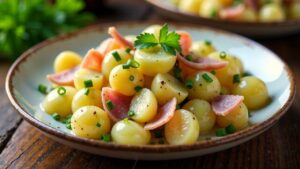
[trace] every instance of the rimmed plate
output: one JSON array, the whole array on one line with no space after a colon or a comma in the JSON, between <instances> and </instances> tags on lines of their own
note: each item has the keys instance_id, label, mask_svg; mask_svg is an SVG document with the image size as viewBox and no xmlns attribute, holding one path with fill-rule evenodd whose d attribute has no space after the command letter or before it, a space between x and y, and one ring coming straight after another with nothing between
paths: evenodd
<instances>
[{"instance_id":1,"label":"rimmed plate","mask_svg":"<svg viewBox=\"0 0 300 169\"><path fill-rule=\"evenodd\" d=\"M191 14L178 10L176 6L175 6L168 0L146 0L150 5L154 6L161 15L167 18L172 19L176 21L183 21L192 23L196 23L223 29L237 33L247 36L258 38L275 37L292 34L295 33L300 32L300 20L288 20L280 22L272 22L268 23L258 22L239 22L229 21L218 19L213 19L202 17L197 15Z\"/></svg>"},{"instance_id":2,"label":"rimmed plate","mask_svg":"<svg viewBox=\"0 0 300 169\"><path fill-rule=\"evenodd\" d=\"M257 76L265 81L272 99L271 103L262 109L252 112L250 119L251 126L246 129L224 137L214 137L210 140L203 140L191 145L152 145L138 146L122 145L111 143L106 143L99 140L85 139L74 136L65 126L55 120L50 116L43 112L39 106L44 96L37 91L37 85L41 83L50 85L45 78L46 74L52 71L52 64L57 54L64 50L73 50L83 55L89 49L98 45L98 43L108 37L107 32L108 25L97 25L80 31L75 33L62 36L43 42L25 52L12 66L7 76L6 83L6 90L11 103L22 116L26 120L36 127L46 135L63 144L88 152L105 156L128 159L159 160L184 158L202 155L219 151L238 145L256 136L265 131L277 122L288 109L293 101L295 90L295 86L292 74L287 65L275 54L266 48L253 41L238 35L215 29L186 24L172 23L171 28L179 29L188 31L192 36L194 40L208 39L212 41L219 50L227 51L240 57L244 64L246 70ZM146 27L154 23L123 22L125 23L115 23L109 24L116 26L122 34L135 34L139 33Z\"/></svg>"}]
</instances>

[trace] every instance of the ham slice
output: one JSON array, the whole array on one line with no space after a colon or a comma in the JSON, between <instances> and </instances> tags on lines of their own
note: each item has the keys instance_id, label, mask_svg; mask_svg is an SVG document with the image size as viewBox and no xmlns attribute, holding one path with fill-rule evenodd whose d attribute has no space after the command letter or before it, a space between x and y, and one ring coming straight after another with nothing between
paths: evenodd
<instances>
[{"instance_id":1,"label":"ham slice","mask_svg":"<svg viewBox=\"0 0 300 169\"><path fill-rule=\"evenodd\" d=\"M197 70L204 70L209 71L224 68L226 65L227 67L228 62L205 57L199 57L192 55L192 60L190 61L183 57L182 55L178 54L177 57L178 59L181 63L189 68L191 68Z\"/></svg>"},{"instance_id":2,"label":"ham slice","mask_svg":"<svg viewBox=\"0 0 300 169\"><path fill-rule=\"evenodd\" d=\"M111 119L115 122L116 122L127 117L127 116L132 98L131 96L126 96L108 87L103 87L102 90L102 101L104 109L109 115ZM112 109L109 109L108 105L107 107L107 102L111 100L112 106L113 104Z\"/></svg>"},{"instance_id":3,"label":"ham slice","mask_svg":"<svg viewBox=\"0 0 300 169\"><path fill-rule=\"evenodd\" d=\"M147 123L144 127L144 129L149 130L157 129L158 128L162 126L168 122L174 115L174 113L176 109L176 102L177 102L175 97L172 99L160 108L158 113L154 118L154 119Z\"/></svg>"},{"instance_id":4,"label":"ham slice","mask_svg":"<svg viewBox=\"0 0 300 169\"><path fill-rule=\"evenodd\" d=\"M236 6L223 9L220 12L220 17L223 19L233 20L237 19L241 16L245 9L245 6L243 5L240 5Z\"/></svg>"},{"instance_id":5,"label":"ham slice","mask_svg":"<svg viewBox=\"0 0 300 169\"><path fill-rule=\"evenodd\" d=\"M182 51L183 56L184 55L188 55L190 53L190 49L192 45L192 39L189 33L188 33L184 31L177 31L176 33L180 35L180 38L179 43L181 47Z\"/></svg>"},{"instance_id":6,"label":"ham slice","mask_svg":"<svg viewBox=\"0 0 300 169\"><path fill-rule=\"evenodd\" d=\"M99 53L99 52L94 49L90 49L85 56L81 64L81 67L84 68L99 72L101 72L102 68L103 55Z\"/></svg>"},{"instance_id":7,"label":"ham slice","mask_svg":"<svg viewBox=\"0 0 300 169\"><path fill-rule=\"evenodd\" d=\"M243 102L244 98L243 96L233 95L220 95L222 96L218 96L212 103L212 108L216 115L225 116L230 113L230 112L236 108Z\"/></svg>"},{"instance_id":8,"label":"ham slice","mask_svg":"<svg viewBox=\"0 0 300 169\"><path fill-rule=\"evenodd\" d=\"M115 39L111 38L107 38L109 39L106 39L101 43L97 49L97 51L101 53L104 56L111 51L115 49L118 49L122 47L118 44L120 43L117 43Z\"/></svg>"},{"instance_id":9,"label":"ham slice","mask_svg":"<svg viewBox=\"0 0 300 169\"><path fill-rule=\"evenodd\" d=\"M133 49L134 47L133 43L124 38L117 30L115 27L109 27L108 32L121 46L126 47Z\"/></svg>"},{"instance_id":10,"label":"ham slice","mask_svg":"<svg viewBox=\"0 0 300 169\"><path fill-rule=\"evenodd\" d=\"M69 86L73 86L74 84L74 80L73 82L74 76L76 71L79 70L79 66L77 66L75 67L70 69L62 72L53 74L47 75L47 79L51 82L57 85L61 86L65 85Z\"/></svg>"}]
</instances>

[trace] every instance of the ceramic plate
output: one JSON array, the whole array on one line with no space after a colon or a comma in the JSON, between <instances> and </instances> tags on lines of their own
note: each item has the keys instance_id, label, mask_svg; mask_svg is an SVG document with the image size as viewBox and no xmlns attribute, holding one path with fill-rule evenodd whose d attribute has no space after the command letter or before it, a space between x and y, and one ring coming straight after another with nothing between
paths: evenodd
<instances>
[{"instance_id":1,"label":"ceramic plate","mask_svg":"<svg viewBox=\"0 0 300 169\"><path fill-rule=\"evenodd\" d=\"M253 23L249 22L238 22L222 20L211 19L188 13L178 10L176 6L172 4L169 0L145 0L150 4L155 7L160 14L165 17L170 18L177 21L182 21L194 23L198 23L204 25L220 28L241 34L248 36L259 38L272 37L277 36L281 36L295 33L300 32L300 20L289 20L281 22L262 23L258 22Z\"/></svg>"},{"instance_id":2,"label":"ceramic plate","mask_svg":"<svg viewBox=\"0 0 300 169\"><path fill-rule=\"evenodd\" d=\"M201 40L206 39L211 40L217 49L227 51L240 57L244 64L246 70L265 81L272 101L269 105L257 111L252 111L252 115L250 119L251 126L243 130L224 137L214 137L210 140L203 140L191 145L150 145L140 146L120 145L112 143L106 143L99 140L95 140L76 137L62 124L54 120L52 117L41 110L40 104L45 96L38 92L37 87L40 83L50 85L47 81L45 77L48 73L52 72L52 64L57 54L64 50L72 50L84 55L87 50L93 47L97 47L101 41L108 37L107 32L108 25L104 25L94 26L75 33L58 37L44 42L30 49L21 56L12 66L7 76L6 83L6 88L8 96L12 104L23 117L26 120L39 129L41 132L59 142L84 151L101 155L119 158L130 159L158 160L175 159L197 156L224 150L242 143L260 134L265 131L278 121L291 105L295 91L294 82L291 72L287 65L275 54L266 48L255 42L237 35L215 29L184 24L170 24L171 28L179 29L188 31L192 36L194 40ZM154 23L143 23L128 22L124 23L115 23L109 24L116 26L123 35L140 33L146 27Z\"/></svg>"}]
</instances>

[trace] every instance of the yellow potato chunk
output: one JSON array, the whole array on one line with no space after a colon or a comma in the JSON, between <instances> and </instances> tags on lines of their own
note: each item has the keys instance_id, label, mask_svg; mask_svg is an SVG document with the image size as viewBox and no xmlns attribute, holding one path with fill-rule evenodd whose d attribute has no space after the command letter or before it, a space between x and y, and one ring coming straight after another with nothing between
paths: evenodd
<instances>
[{"instance_id":1,"label":"yellow potato chunk","mask_svg":"<svg viewBox=\"0 0 300 169\"><path fill-rule=\"evenodd\" d=\"M101 92L102 91L90 88L86 88L78 91L73 98L72 103L72 109L73 113L77 110L82 107L91 105L99 107L102 107Z\"/></svg>"},{"instance_id":2,"label":"yellow potato chunk","mask_svg":"<svg viewBox=\"0 0 300 169\"><path fill-rule=\"evenodd\" d=\"M72 114L72 100L76 92L77 92L75 88L66 86L64 87L59 87L51 91L45 98L42 103L42 106L45 112L52 115L52 114L56 113L62 117L65 117L71 114Z\"/></svg>"},{"instance_id":3,"label":"yellow potato chunk","mask_svg":"<svg viewBox=\"0 0 300 169\"><path fill-rule=\"evenodd\" d=\"M160 25L152 25L148 27L143 31L143 33L147 33L154 34L157 39L159 39L160 33L160 29L163 27Z\"/></svg>"},{"instance_id":4,"label":"yellow potato chunk","mask_svg":"<svg viewBox=\"0 0 300 169\"><path fill-rule=\"evenodd\" d=\"M155 96L159 104L162 105L166 103L172 99L174 97L176 97L177 101L177 103L181 103L188 95L188 91L187 90L177 79L172 76L168 74L157 74L154 78L152 82L151 89Z\"/></svg>"},{"instance_id":5,"label":"yellow potato chunk","mask_svg":"<svg viewBox=\"0 0 300 169\"><path fill-rule=\"evenodd\" d=\"M54 70L56 73L64 71L72 68L80 64L82 59L80 55L74 52L70 51L63 51L65 52L61 52L56 58L54 62Z\"/></svg>"},{"instance_id":6,"label":"yellow potato chunk","mask_svg":"<svg viewBox=\"0 0 300 169\"><path fill-rule=\"evenodd\" d=\"M98 72L86 69L81 68L75 73L74 78L74 84L76 89L78 90L82 89L86 87L85 85L85 81L87 81L91 80L93 85L91 88L98 90L100 90L102 88L104 79L103 76L103 74Z\"/></svg>"},{"instance_id":7,"label":"yellow potato chunk","mask_svg":"<svg viewBox=\"0 0 300 169\"><path fill-rule=\"evenodd\" d=\"M240 66L235 57L225 52L213 52L215 53L211 53L208 57L219 60L223 60L228 62L228 65L225 67L221 69L215 70L216 74L216 76L220 82L222 86L224 86L230 89L232 88L234 84L233 81L233 76L241 73L240 70L241 69Z\"/></svg>"},{"instance_id":8,"label":"yellow potato chunk","mask_svg":"<svg viewBox=\"0 0 300 169\"><path fill-rule=\"evenodd\" d=\"M165 125L165 129L164 131L167 142L172 145L188 144L192 144L196 142L198 138L200 132L200 128L199 123L196 117L190 112L186 110L182 109L178 110L176 110L174 115L172 119Z\"/></svg>"},{"instance_id":9,"label":"yellow potato chunk","mask_svg":"<svg viewBox=\"0 0 300 169\"><path fill-rule=\"evenodd\" d=\"M155 96L152 91L146 88L144 88L134 96L131 102L130 108L131 109L129 110L134 112L134 114L131 118L137 122L142 123L148 122L149 121L156 115L157 111L158 104Z\"/></svg>"},{"instance_id":10,"label":"yellow potato chunk","mask_svg":"<svg viewBox=\"0 0 300 169\"><path fill-rule=\"evenodd\" d=\"M215 113L212 110L210 103L204 100L196 99L192 100L191 100L184 105L183 108L184 109L189 111L193 113L196 117L199 123L200 127L200 134L206 134L210 132L214 126L215 125L216 117Z\"/></svg>"},{"instance_id":11,"label":"yellow potato chunk","mask_svg":"<svg viewBox=\"0 0 300 169\"><path fill-rule=\"evenodd\" d=\"M123 64L125 64L129 59L133 57L132 55L126 52L126 49L118 49L110 52L106 55L102 63L102 72L106 79L110 78L109 77L109 75L112 69L118 65Z\"/></svg>"},{"instance_id":12,"label":"yellow potato chunk","mask_svg":"<svg viewBox=\"0 0 300 169\"><path fill-rule=\"evenodd\" d=\"M80 137L98 139L104 134L108 133L110 130L110 120L108 114L100 108L95 106L86 106L79 108L73 115L71 119L71 124L72 130L74 134Z\"/></svg>"},{"instance_id":13,"label":"yellow potato chunk","mask_svg":"<svg viewBox=\"0 0 300 169\"><path fill-rule=\"evenodd\" d=\"M247 7L242 13L240 17L239 16L238 20L243 21L252 22L256 22L258 18L257 12L256 11L252 9Z\"/></svg>"},{"instance_id":14,"label":"yellow potato chunk","mask_svg":"<svg viewBox=\"0 0 300 169\"><path fill-rule=\"evenodd\" d=\"M283 8L279 5L275 3L271 3L263 6L259 12L259 17L260 21L265 22L270 22L283 21L285 18L285 14Z\"/></svg>"},{"instance_id":15,"label":"yellow potato chunk","mask_svg":"<svg viewBox=\"0 0 300 169\"><path fill-rule=\"evenodd\" d=\"M173 67L175 64L176 60L176 56L175 56L168 54L161 49L160 47L155 47L157 48L152 48L154 49L150 51L148 50L136 50L136 51L134 55L134 59L140 63L140 65L139 70L144 74L150 76L154 76L158 73L166 73L170 71Z\"/></svg>"},{"instance_id":16,"label":"yellow potato chunk","mask_svg":"<svg viewBox=\"0 0 300 169\"><path fill-rule=\"evenodd\" d=\"M199 8L201 5L202 0L182 0L179 2L178 9L184 12L186 12L194 14L198 14Z\"/></svg>"},{"instance_id":17,"label":"yellow potato chunk","mask_svg":"<svg viewBox=\"0 0 300 169\"><path fill-rule=\"evenodd\" d=\"M192 86L192 87L188 89L190 99L194 99L196 98L210 101L214 99L215 97L219 95L221 90L221 86L219 81L214 75L209 72L203 71L202 71L188 77L186 81L186 83L189 81L191 81L193 85Z\"/></svg>"},{"instance_id":18,"label":"yellow potato chunk","mask_svg":"<svg viewBox=\"0 0 300 169\"><path fill-rule=\"evenodd\" d=\"M151 136L150 132L149 131L144 129L143 126L131 120L125 119L124 120L118 121L113 127L111 131L112 140L116 143L122 144L137 145L144 145L150 142Z\"/></svg>"},{"instance_id":19,"label":"yellow potato chunk","mask_svg":"<svg viewBox=\"0 0 300 169\"><path fill-rule=\"evenodd\" d=\"M218 116L217 114L217 118L216 118L218 126L225 128L226 127L230 125L232 125L238 130L240 130L246 128L248 125L248 110L244 103L241 103L238 107L233 110L228 114L225 116Z\"/></svg>"},{"instance_id":20,"label":"yellow potato chunk","mask_svg":"<svg viewBox=\"0 0 300 169\"><path fill-rule=\"evenodd\" d=\"M193 42L191 49L191 53L192 52L198 56L202 56L203 57L207 56L211 53L216 51L215 47L212 45L210 41L196 41L198 42Z\"/></svg>"},{"instance_id":21,"label":"yellow potato chunk","mask_svg":"<svg viewBox=\"0 0 300 169\"><path fill-rule=\"evenodd\" d=\"M218 1L220 0L202 0L202 3L199 9L199 15L205 17L211 18L218 17L218 13L222 7L222 4Z\"/></svg>"},{"instance_id":22,"label":"yellow potato chunk","mask_svg":"<svg viewBox=\"0 0 300 169\"><path fill-rule=\"evenodd\" d=\"M267 104L269 99L268 91L266 86L264 82L258 78L253 76L248 76L242 78L240 83L234 85L233 91L233 94L240 95L244 96L244 102L249 109L257 109L261 108Z\"/></svg>"},{"instance_id":23,"label":"yellow potato chunk","mask_svg":"<svg viewBox=\"0 0 300 169\"><path fill-rule=\"evenodd\" d=\"M123 65L117 65L111 72L109 78L109 82L111 87L115 90L127 96L131 96L135 94L136 92L135 88L138 86L141 87L144 85L144 79L143 74L136 68L123 69Z\"/></svg>"}]
</instances>

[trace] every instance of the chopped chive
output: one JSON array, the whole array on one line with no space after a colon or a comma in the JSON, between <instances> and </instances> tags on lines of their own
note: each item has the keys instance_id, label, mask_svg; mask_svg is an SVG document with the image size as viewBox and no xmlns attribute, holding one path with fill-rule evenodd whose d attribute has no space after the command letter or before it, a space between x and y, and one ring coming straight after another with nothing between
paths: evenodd
<instances>
[{"instance_id":1,"label":"chopped chive","mask_svg":"<svg viewBox=\"0 0 300 169\"><path fill-rule=\"evenodd\" d=\"M112 104L111 100L107 100L106 103L107 108L110 110L112 110L114 107L113 102Z\"/></svg>"},{"instance_id":2,"label":"chopped chive","mask_svg":"<svg viewBox=\"0 0 300 169\"><path fill-rule=\"evenodd\" d=\"M213 69L210 73L214 75L216 75L216 71L214 70Z\"/></svg>"},{"instance_id":3,"label":"chopped chive","mask_svg":"<svg viewBox=\"0 0 300 169\"><path fill-rule=\"evenodd\" d=\"M202 76L205 81L209 83L213 82L213 79L206 73L205 72Z\"/></svg>"},{"instance_id":4,"label":"chopped chive","mask_svg":"<svg viewBox=\"0 0 300 169\"><path fill-rule=\"evenodd\" d=\"M248 117L252 117L252 115L250 111L248 111Z\"/></svg>"},{"instance_id":5,"label":"chopped chive","mask_svg":"<svg viewBox=\"0 0 300 169\"><path fill-rule=\"evenodd\" d=\"M114 58L117 62L121 61L121 58L118 52L116 51L115 50L112 54Z\"/></svg>"},{"instance_id":6,"label":"chopped chive","mask_svg":"<svg viewBox=\"0 0 300 169\"><path fill-rule=\"evenodd\" d=\"M205 45L209 46L213 43L211 41L207 40L204 41Z\"/></svg>"},{"instance_id":7,"label":"chopped chive","mask_svg":"<svg viewBox=\"0 0 300 169\"><path fill-rule=\"evenodd\" d=\"M163 134L161 130L155 130L153 133L155 138L162 138L163 136Z\"/></svg>"},{"instance_id":8,"label":"chopped chive","mask_svg":"<svg viewBox=\"0 0 300 169\"><path fill-rule=\"evenodd\" d=\"M249 72L244 72L242 75L242 77L251 76L253 75Z\"/></svg>"},{"instance_id":9,"label":"chopped chive","mask_svg":"<svg viewBox=\"0 0 300 169\"><path fill-rule=\"evenodd\" d=\"M126 53L128 53L129 54L131 50L132 49L128 48L126 49Z\"/></svg>"},{"instance_id":10,"label":"chopped chive","mask_svg":"<svg viewBox=\"0 0 300 169\"><path fill-rule=\"evenodd\" d=\"M225 128L220 128L216 130L216 136L221 137L227 135Z\"/></svg>"},{"instance_id":11,"label":"chopped chive","mask_svg":"<svg viewBox=\"0 0 300 169\"><path fill-rule=\"evenodd\" d=\"M235 74L233 77L233 83L240 83L241 79L240 81L240 75L239 74Z\"/></svg>"},{"instance_id":12,"label":"chopped chive","mask_svg":"<svg viewBox=\"0 0 300 169\"><path fill-rule=\"evenodd\" d=\"M122 65L123 69L129 69L130 67L131 66L127 64L123 64L125 65Z\"/></svg>"},{"instance_id":13,"label":"chopped chive","mask_svg":"<svg viewBox=\"0 0 300 169\"><path fill-rule=\"evenodd\" d=\"M193 88L193 84L194 84L193 80L188 80L185 82L185 86L189 89L192 89Z\"/></svg>"},{"instance_id":14,"label":"chopped chive","mask_svg":"<svg viewBox=\"0 0 300 169\"><path fill-rule=\"evenodd\" d=\"M85 94L87 96L88 96L90 91L88 87L87 89L86 87L84 95Z\"/></svg>"},{"instance_id":15,"label":"chopped chive","mask_svg":"<svg viewBox=\"0 0 300 169\"><path fill-rule=\"evenodd\" d=\"M47 93L48 95L47 88L45 85L41 84L39 84L38 87L38 91L41 93L46 95Z\"/></svg>"},{"instance_id":16,"label":"chopped chive","mask_svg":"<svg viewBox=\"0 0 300 169\"><path fill-rule=\"evenodd\" d=\"M53 119L57 121L59 121L61 117L60 116L59 114L55 113L53 114L52 115Z\"/></svg>"},{"instance_id":17,"label":"chopped chive","mask_svg":"<svg viewBox=\"0 0 300 169\"><path fill-rule=\"evenodd\" d=\"M128 116L131 117L133 117L135 114L135 112L131 110L128 112Z\"/></svg>"},{"instance_id":18,"label":"chopped chive","mask_svg":"<svg viewBox=\"0 0 300 169\"><path fill-rule=\"evenodd\" d=\"M60 87L57 89L57 93L60 95L65 95L66 93L66 89L64 87Z\"/></svg>"},{"instance_id":19,"label":"chopped chive","mask_svg":"<svg viewBox=\"0 0 300 169\"><path fill-rule=\"evenodd\" d=\"M220 58L225 59L227 55L223 50L219 55Z\"/></svg>"},{"instance_id":20,"label":"chopped chive","mask_svg":"<svg viewBox=\"0 0 300 169\"><path fill-rule=\"evenodd\" d=\"M127 63L128 64L133 68L138 68L140 65L137 61L133 59L129 59Z\"/></svg>"},{"instance_id":21,"label":"chopped chive","mask_svg":"<svg viewBox=\"0 0 300 169\"><path fill-rule=\"evenodd\" d=\"M72 115L68 115L62 122L62 123L67 124L71 122Z\"/></svg>"},{"instance_id":22,"label":"chopped chive","mask_svg":"<svg viewBox=\"0 0 300 169\"><path fill-rule=\"evenodd\" d=\"M66 124L66 128L71 130L72 128L71 123L67 123L69 124Z\"/></svg>"},{"instance_id":23,"label":"chopped chive","mask_svg":"<svg viewBox=\"0 0 300 169\"><path fill-rule=\"evenodd\" d=\"M138 92L143 89L142 88L141 86L137 86L134 88L136 92Z\"/></svg>"},{"instance_id":24,"label":"chopped chive","mask_svg":"<svg viewBox=\"0 0 300 169\"><path fill-rule=\"evenodd\" d=\"M132 81L136 78L132 75L130 75L129 78L130 81Z\"/></svg>"},{"instance_id":25,"label":"chopped chive","mask_svg":"<svg viewBox=\"0 0 300 169\"><path fill-rule=\"evenodd\" d=\"M186 60L191 61L192 61L192 56L191 55L187 55L185 58Z\"/></svg>"},{"instance_id":26,"label":"chopped chive","mask_svg":"<svg viewBox=\"0 0 300 169\"><path fill-rule=\"evenodd\" d=\"M100 128L101 126L101 125L98 121L96 124L96 127Z\"/></svg>"},{"instance_id":27,"label":"chopped chive","mask_svg":"<svg viewBox=\"0 0 300 169\"><path fill-rule=\"evenodd\" d=\"M225 128L226 132L226 133L231 134L235 132L236 132L236 128L231 124L229 125Z\"/></svg>"},{"instance_id":28,"label":"chopped chive","mask_svg":"<svg viewBox=\"0 0 300 169\"><path fill-rule=\"evenodd\" d=\"M213 9L210 14L211 17L217 17L217 10L215 9Z\"/></svg>"},{"instance_id":29,"label":"chopped chive","mask_svg":"<svg viewBox=\"0 0 300 169\"><path fill-rule=\"evenodd\" d=\"M86 80L84 81L84 85L87 89L89 87L93 87L93 81L91 80Z\"/></svg>"},{"instance_id":30,"label":"chopped chive","mask_svg":"<svg viewBox=\"0 0 300 169\"><path fill-rule=\"evenodd\" d=\"M181 75L181 70L178 65L175 65L174 70L174 74L175 78L181 81L182 80Z\"/></svg>"},{"instance_id":31,"label":"chopped chive","mask_svg":"<svg viewBox=\"0 0 300 169\"><path fill-rule=\"evenodd\" d=\"M123 121L124 123L128 123L129 121L129 119L128 118L124 118Z\"/></svg>"},{"instance_id":32,"label":"chopped chive","mask_svg":"<svg viewBox=\"0 0 300 169\"><path fill-rule=\"evenodd\" d=\"M110 134L103 134L100 139L105 142L110 142L111 141L111 137Z\"/></svg>"}]
</instances>

